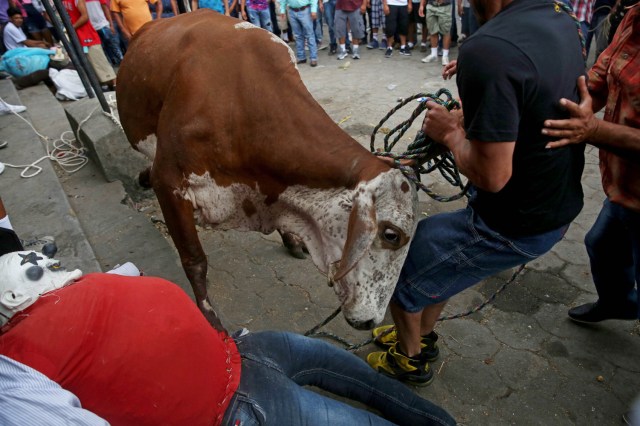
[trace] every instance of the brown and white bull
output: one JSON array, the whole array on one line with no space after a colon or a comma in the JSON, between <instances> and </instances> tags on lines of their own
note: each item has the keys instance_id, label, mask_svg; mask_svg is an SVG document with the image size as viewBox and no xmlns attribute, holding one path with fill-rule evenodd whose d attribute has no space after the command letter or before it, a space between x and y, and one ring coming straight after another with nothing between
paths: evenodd
<instances>
[{"instance_id":1,"label":"brown and white bull","mask_svg":"<svg viewBox=\"0 0 640 426\"><path fill-rule=\"evenodd\" d=\"M184 270L193 287L198 306L214 325L220 325L206 292L207 260L196 231L196 220L221 229L252 230L270 234L276 229L295 234L303 240L315 264L333 283L347 321L355 328L367 329L382 320L408 249L416 225L417 199L415 190L400 172L374 156L335 124L306 89L299 75L294 54L278 37L254 26L207 10L199 11L147 24L133 39L118 73L117 98L121 122L130 143L153 161L148 177L160 203L169 232L179 253Z\"/></svg>"}]
</instances>

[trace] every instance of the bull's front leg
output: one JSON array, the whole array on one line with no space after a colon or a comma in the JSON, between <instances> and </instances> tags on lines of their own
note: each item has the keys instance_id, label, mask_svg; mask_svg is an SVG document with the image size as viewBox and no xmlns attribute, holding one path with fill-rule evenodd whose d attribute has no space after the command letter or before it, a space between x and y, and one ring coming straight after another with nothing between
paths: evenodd
<instances>
[{"instance_id":1,"label":"bull's front leg","mask_svg":"<svg viewBox=\"0 0 640 426\"><path fill-rule=\"evenodd\" d=\"M215 311L207 293L206 283L207 267L207 259L198 237L195 223L192 203L174 195L170 185L160 187L153 185L161 207L168 230L179 254L183 268L192 287L197 305L203 314L213 327L220 331L226 332L218 316Z\"/></svg>"}]
</instances>

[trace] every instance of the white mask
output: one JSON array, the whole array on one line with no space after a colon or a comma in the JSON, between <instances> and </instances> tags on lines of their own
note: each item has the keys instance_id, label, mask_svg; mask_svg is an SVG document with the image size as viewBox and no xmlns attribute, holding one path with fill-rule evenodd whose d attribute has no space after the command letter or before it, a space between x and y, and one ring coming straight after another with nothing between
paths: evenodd
<instances>
[{"instance_id":1,"label":"white mask","mask_svg":"<svg viewBox=\"0 0 640 426\"><path fill-rule=\"evenodd\" d=\"M41 253L32 251L21 251L7 254L0 257L0 325L4 324L17 312L23 310L34 303L44 293L57 289L69 284L83 275L79 269L69 271L60 266L60 262Z\"/></svg>"}]
</instances>

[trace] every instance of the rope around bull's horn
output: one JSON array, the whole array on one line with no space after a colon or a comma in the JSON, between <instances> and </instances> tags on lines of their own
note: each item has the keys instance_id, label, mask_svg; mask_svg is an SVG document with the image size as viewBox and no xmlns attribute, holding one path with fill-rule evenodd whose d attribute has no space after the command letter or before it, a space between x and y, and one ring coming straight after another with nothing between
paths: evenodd
<instances>
[{"instance_id":1,"label":"rope around bull's horn","mask_svg":"<svg viewBox=\"0 0 640 426\"><path fill-rule=\"evenodd\" d=\"M370 149L375 155L393 158L397 168L401 170L409 180L435 200L441 202L447 202L459 199L466 195L469 185L463 185L460 174L453 157L449 151L433 157L433 153L437 144L420 130L406 152L397 155L391 152L396 144L426 108L426 101L431 100L446 107L449 111L460 107L459 103L454 100L450 92L443 88L434 94L422 93L410 97L403 100L387 114L382 119L372 132ZM410 117L388 132L384 138L384 151L378 150L375 145L375 136L384 123L394 114L415 99L420 103L414 110ZM335 334L318 330L334 319L341 311L340 306L322 322L304 333L305 336L330 338L343 344L347 350L354 352L373 342L373 337L356 345ZM453 186L462 188L458 194L447 197L436 194L420 181L420 175L430 173L437 169L445 179ZM496 297L500 293L520 275L526 265L521 265L508 280L484 302L464 313L440 317L437 321L443 321L465 317L477 312L493 301ZM403 159L416 159L416 166L404 166L399 161ZM396 327L392 327L384 332L381 336L393 331ZM427 163L426 168L421 165Z\"/></svg>"}]
</instances>

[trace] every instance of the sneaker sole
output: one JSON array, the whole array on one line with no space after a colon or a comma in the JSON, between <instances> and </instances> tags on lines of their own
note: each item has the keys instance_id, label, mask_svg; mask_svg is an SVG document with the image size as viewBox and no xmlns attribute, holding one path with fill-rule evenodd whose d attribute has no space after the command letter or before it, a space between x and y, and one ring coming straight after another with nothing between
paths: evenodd
<instances>
[{"instance_id":1,"label":"sneaker sole","mask_svg":"<svg viewBox=\"0 0 640 426\"><path fill-rule=\"evenodd\" d=\"M435 377L432 373L431 377L428 380L424 381L414 377L409 376L405 376L399 377L391 374L382 368L379 368L377 371L382 374L393 379L400 381L407 384L410 384L417 387L425 387L430 385L433 381Z\"/></svg>"}]
</instances>

